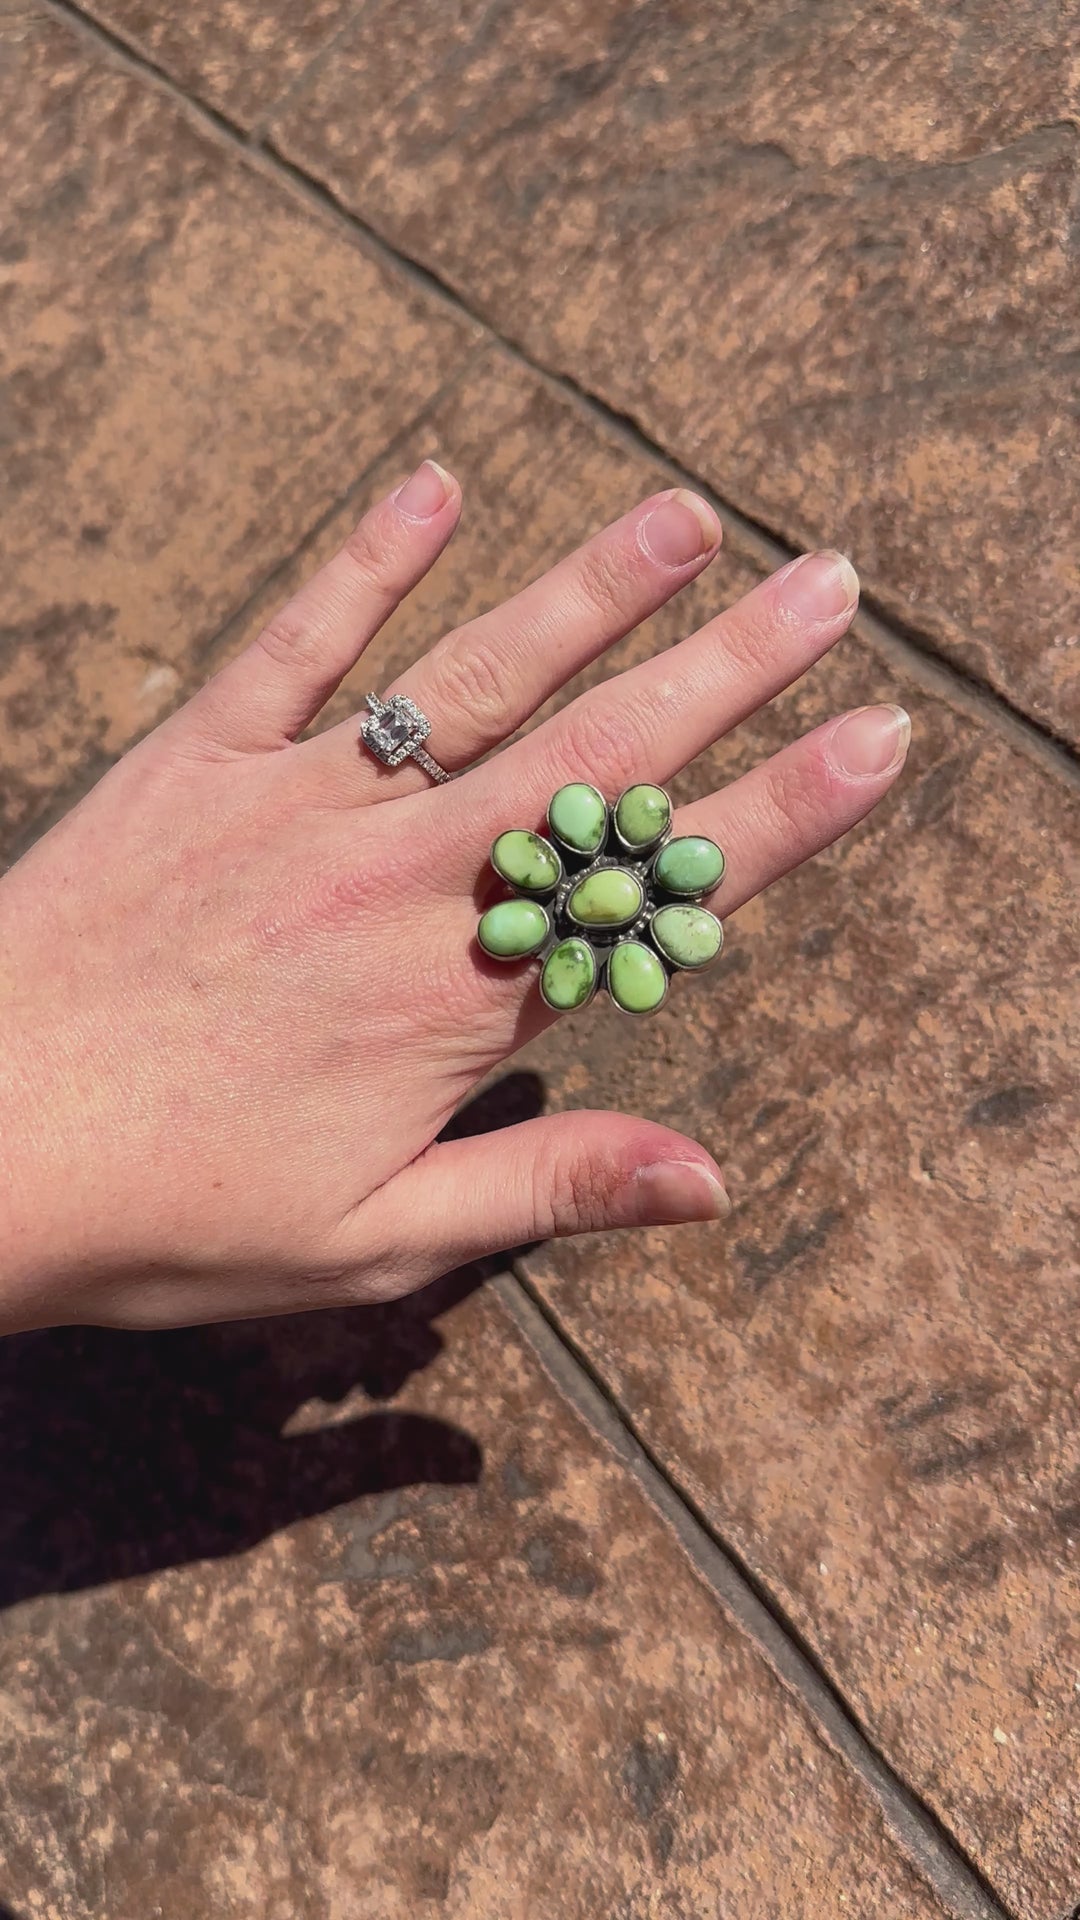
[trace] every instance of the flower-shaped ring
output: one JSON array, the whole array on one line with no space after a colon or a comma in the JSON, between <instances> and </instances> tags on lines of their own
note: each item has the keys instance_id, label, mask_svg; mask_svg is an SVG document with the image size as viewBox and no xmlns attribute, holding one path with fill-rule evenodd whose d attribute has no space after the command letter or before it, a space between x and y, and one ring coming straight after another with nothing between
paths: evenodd
<instances>
[{"instance_id":1,"label":"flower-shaped ring","mask_svg":"<svg viewBox=\"0 0 1080 1920\"><path fill-rule=\"evenodd\" d=\"M490 906L478 922L478 944L493 959L509 962L532 956L541 960L540 993L548 1006L559 1013L583 1007L602 986L620 1010L637 1015L655 1012L665 1001L673 971L700 971L719 956L723 938L722 924L700 901L721 883L725 862L719 846L703 836L671 837L671 799L660 787L638 783L626 789L611 808L596 787L578 781L559 788L548 807L546 836L522 828L503 831L491 846L491 865L516 896Z\"/></svg>"}]
</instances>

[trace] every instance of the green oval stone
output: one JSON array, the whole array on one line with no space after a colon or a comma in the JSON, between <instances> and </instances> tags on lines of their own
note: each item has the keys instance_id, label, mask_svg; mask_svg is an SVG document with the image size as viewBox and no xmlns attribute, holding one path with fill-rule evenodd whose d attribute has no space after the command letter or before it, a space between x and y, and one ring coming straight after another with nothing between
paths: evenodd
<instances>
[{"instance_id":1,"label":"green oval stone","mask_svg":"<svg viewBox=\"0 0 1080 1920\"><path fill-rule=\"evenodd\" d=\"M548 823L550 830L568 847L585 855L598 852L606 836L608 817L607 805L599 791L586 783L570 783L560 788L553 796L548 809Z\"/></svg>"},{"instance_id":2,"label":"green oval stone","mask_svg":"<svg viewBox=\"0 0 1080 1920\"><path fill-rule=\"evenodd\" d=\"M609 957L607 979L609 993L617 1006L630 1013L647 1013L659 1007L667 993L668 979L661 961L651 949L638 942L628 941L616 945Z\"/></svg>"},{"instance_id":3,"label":"green oval stone","mask_svg":"<svg viewBox=\"0 0 1080 1920\"><path fill-rule=\"evenodd\" d=\"M647 784L639 784L626 789L617 802L615 812L616 827L624 844L633 849L645 848L655 843L667 830L671 817L670 800L661 788Z\"/></svg>"},{"instance_id":4,"label":"green oval stone","mask_svg":"<svg viewBox=\"0 0 1080 1920\"><path fill-rule=\"evenodd\" d=\"M554 948L544 963L540 981L541 994L548 1006L557 1011L570 1011L583 1005L589 998L595 985L597 970L596 956L586 941L571 936Z\"/></svg>"},{"instance_id":5,"label":"green oval stone","mask_svg":"<svg viewBox=\"0 0 1080 1920\"><path fill-rule=\"evenodd\" d=\"M692 895L706 892L715 887L722 877L725 865L724 857L719 847L709 839L698 836L685 836L670 840L656 856L653 871L657 883L672 894Z\"/></svg>"},{"instance_id":6,"label":"green oval stone","mask_svg":"<svg viewBox=\"0 0 1080 1920\"><path fill-rule=\"evenodd\" d=\"M508 830L497 837L491 851L491 862L497 872L510 885L529 893L543 893L552 891L561 879L562 867L559 857L547 841L537 834L524 830Z\"/></svg>"},{"instance_id":7,"label":"green oval stone","mask_svg":"<svg viewBox=\"0 0 1080 1920\"><path fill-rule=\"evenodd\" d=\"M533 900L516 899L497 903L483 914L478 924L477 935L480 945L489 956L501 960L513 960L535 954L543 944L550 930L550 921L546 909Z\"/></svg>"},{"instance_id":8,"label":"green oval stone","mask_svg":"<svg viewBox=\"0 0 1080 1920\"><path fill-rule=\"evenodd\" d=\"M663 954L676 966L686 969L703 967L716 957L722 945L723 933L720 921L711 913L698 905L669 905L659 910L652 919L652 936Z\"/></svg>"},{"instance_id":9,"label":"green oval stone","mask_svg":"<svg viewBox=\"0 0 1080 1920\"><path fill-rule=\"evenodd\" d=\"M629 925L641 912L644 901L643 887L637 876L625 869L614 867L602 869L581 879L570 894L566 909L570 918L582 926L613 929Z\"/></svg>"}]
</instances>

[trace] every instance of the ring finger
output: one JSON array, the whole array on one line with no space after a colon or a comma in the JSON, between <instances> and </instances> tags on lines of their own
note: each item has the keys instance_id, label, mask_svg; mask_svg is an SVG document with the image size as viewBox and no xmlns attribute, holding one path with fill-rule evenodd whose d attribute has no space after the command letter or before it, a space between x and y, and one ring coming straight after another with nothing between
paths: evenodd
<instances>
[{"instance_id":1,"label":"ring finger","mask_svg":"<svg viewBox=\"0 0 1080 1920\"><path fill-rule=\"evenodd\" d=\"M705 568L720 547L721 526L707 503L685 490L671 490L647 499L504 604L444 636L384 692L407 695L431 721L432 732L426 744L433 758L450 772L460 771L516 731L557 688L667 601ZM356 720L349 720L307 743L302 751L335 781L346 804L370 797L394 798L429 785L428 775L406 759L388 777L358 741Z\"/></svg>"}]
</instances>

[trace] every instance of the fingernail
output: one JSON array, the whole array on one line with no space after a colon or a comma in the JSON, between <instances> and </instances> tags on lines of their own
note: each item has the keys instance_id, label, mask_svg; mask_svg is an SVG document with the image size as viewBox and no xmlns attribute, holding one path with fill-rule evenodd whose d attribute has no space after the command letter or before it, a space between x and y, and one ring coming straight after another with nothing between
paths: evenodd
<instances>
[{"instance_id":1,"label":"fingernail","mask_svg":"<svg viewBox=\"0 0 1080 1920\"><path fill-rule=\"evenodd\" d=\"M719 1219L731 1211L730 1199L718 1175L700 1162L668 1161L639 1169L636 1176L638 1210L641 1224L671 1224Z\"/></svg>"},{"instance_id":2,"label":"fingernail","mask_svg":"<svg viewBox=\"0 0 1080 1920\"><path fill-rule=\"evenodd\" d=\"M396 493L395 500L400 510L410 517L421 520L433 517L446 502L450 492L450 476L433 460L427 458Z\"/></svg>"},{"instance_id":3,"label":"fingernail","mask_svg":"<svg viewBox=\"0 0 1080 1920\"><path fill-rule=\"evenodd\" d=\"M859 709L846 716L839 722L827 744L826 757L838 771L850 777L865 778L877 777L901 766L907 754L911 731L910 717L902 707L891 705Z\"/></svg>"},{"instance_id":4,"label":"fingernail","mask_svg":"<svg viewBox=\"0 0 1080 1920\"><path fill-rule=\"evenodd\" d=\"M688 564L716 545L721 537L721 529L717 517L703 500L689 491L680 489L658 504L640 525L639 538L648 554L662 564L674 567Z\"/></svg>"},{"instance_id":5,"label":"fingernail","mask_svg":"<svg viewBox=\"0 0 1080 1920\"><path fill-rule=\"evenodd\" d=\"M858 580L855 570L845 556L837 552L826 551L803 556L791 565L779 583L780 597L783 603L802 618L818 621L834 618L848 609L857 600Z\"/></svg>"}]
</instances>

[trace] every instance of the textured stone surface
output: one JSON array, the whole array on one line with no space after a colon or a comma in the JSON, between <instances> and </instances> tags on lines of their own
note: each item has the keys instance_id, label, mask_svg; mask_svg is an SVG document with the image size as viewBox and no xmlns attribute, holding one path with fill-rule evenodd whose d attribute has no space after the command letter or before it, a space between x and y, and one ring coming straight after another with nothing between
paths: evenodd
<instances>
[{"instance_id":1,"label":"textured stone surface","mask_svg":"<svg viewBox=\"0 0 1080 1920\"><path fill-rule=\"evenodd\" d=\"M208 1914L236 1920L435 1920L597 1920L598 1915L824 1919L945 1920L945 1913L894 1846L867 1796L701 1585L626 1473L563 1407L493 1302L475 1294L438 1320L439 1295L377 1312L141 1338L68 1332L0 1344L0 1405L5 1473L3 1582L11 1608L0 1617L0 1899L43 1920Z\"/></svg>"},{"instance_id":2,"label":"textured stone surface","mask_svg":"<svg viewBox=\"0 0 1080 1920\"><path fill-rule=\"evenodd\" d=\"M897 798L851 839L730 920L727 953L704 980L676 980L665 1011L633 1029L600 999L532 1051L555 1104L616 1106L667 1120L704 1140L725 1165L737 1211L724 1225L566 1244L527 1256L531 1272L658 1449L798 1623L881 1746L1028 1920L1053 1920L1076 1899L1080 1823L1075 1562L1080 1461L1076 1431L1077 1077L1071 1047L1076 957L1074 815L1066 792L987 732L893 674L853 638L786 697L673 784L681 804L845 706L898 698L914 715L912 758ZM450 555L376 644L357 680L389 680L441 627L493 602L573 541L666 478L496 356L434 413L408 454L436 453L463 479L467 519ZM615 668L671 642L757 578L757 558L730 534L707 578L609 656ZM343 537L345 519L324 530L290 580ZM229 643L237 645L271 604L268 595Z\"/></svg>"},{"instance_id":3,"label":"textured stone surface","mask_svg":"<svg viewBox=\"0 0 1080 1920\"><path fill-rule=\"evenodd\" d=\"M507 334L629 414L744 510L801 545L821 541L851 551L869 588L887 608L1049 725L1080 738L1080 587L1072 553L1080 493L1075 460L1078 310L1074 224L1080 33L1075 7L1035 0L983 10L919 0L829 0L792 9L786 0L658 7L647 0L564 0L547 7L466 0L449 15L435 0L371 0L330 56L284 104L273 133L284 154L325 181L367 221L460 288Z\"/></svg>"},{"instance_id":4,"label":"textured stone surface","mask_svg":"<svg viewBox=\"0 0 1080 1920\"><path fill-rule=\"evenodd\" d=\"M257 123L267 108L303 74L357 9L357 0L242 0L186 0L183 6L168 5L167 0L91 0L81 9L167 73L182 88L248 129Z\"/></svg>"},{"instance_id":5,"label":"textured stone surface","mask_svg":"<svg viewBox=\"0 0 1080 1920\"><path fill-rule=\"evenodd\" d=\"M8 836L32 817L58 780L118 746L168 707L219 627L416 411L466 350L473 332L391 278L202 133L159 93L123 76L50 18L27 7L0 15L2 253L0 364L6 397L0 488L5 557L0 589L0 824Z\"/></svg>"}]
</instances>

